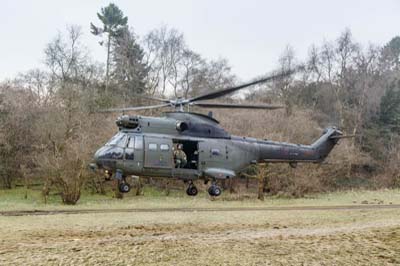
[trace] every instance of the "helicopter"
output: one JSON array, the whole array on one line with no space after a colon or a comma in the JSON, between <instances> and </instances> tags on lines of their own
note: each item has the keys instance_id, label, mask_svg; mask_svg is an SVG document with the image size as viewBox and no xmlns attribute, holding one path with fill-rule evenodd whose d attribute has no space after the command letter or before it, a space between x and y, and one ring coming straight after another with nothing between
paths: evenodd
<instances>
[{"instance_id":1,"label":"helicopter","mask_svg":"<svg viewBox=\"0 0 400 266\"><path fill-rule=\"evenodd\" d=\"M209 196L219 196L223 192L217 181L235 178L245 169L251 165L262 163L289 163L291 167L296 167L298 163L322 163L341 138L345 137L341 131L335 127L327 127L315 142L309 145L296 144L231 135L225 130L213 116L211 112L207 115L190 111L189 107L244 109L273 110L284 107L276 105L249 105L226 103L212 103L204 101L221 97L247 87L281 78L293 73L284 72L275 74L244 84L215 91L191 98L179 98L171 100L149 96L144 97L162 103L155 105L108 109L101 111L108 112L122 112L171 107L175 110L165 112L163 117L155 117L136 115L122 115L117 118L116 123L119 129L118 133L94 154L94 162L93 168L100 169L106 173L109 178L113 177L118 180L118 187L120 192L125 193L129 192L131 187L126 178L131 175L140 176L175 178L182 180L187 184L186 195L195 196L199 193L193 181L200 179L206 183L212 182L208 189ZM183 111L186 105L189 111Z\"/></svg>"}]
</instances>

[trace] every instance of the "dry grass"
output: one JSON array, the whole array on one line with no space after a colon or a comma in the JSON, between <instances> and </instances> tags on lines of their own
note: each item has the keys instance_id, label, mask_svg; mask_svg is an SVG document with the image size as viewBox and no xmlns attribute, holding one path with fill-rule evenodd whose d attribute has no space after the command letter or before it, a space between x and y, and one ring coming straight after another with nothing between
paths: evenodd
<instances>
[{"instance_id":1,"label":"dry grass","mask_svg":"<svg viewBox=\"0 0 400 266\"><path fill-rule=\"evenodd\" d=\"M84 193L76 206L68 206L62 204L58 195L53 195L49 197L48 204L44 204L40 191L30 190L25 200L25 189L5 190L0 190L0 211L25 210L30 210L87 209L139 208L193 208L197 207L201 208L246 207L285 206L322 206L343 205L366 204L400 204L400 189L395 189L373 190L369 191L365 190L357 190L341 191L329 193L320 193L307 195L304 197L295 199L275 196L271 197L266 197L264 201L259 201L256 194L248 194L244 193L236 194L229 194L226 190L222 196L212 200L205 191L201 191L197 197L188 197L183 190L172 190L170 196L166 197L164 191L146 187L145 189L144 196L136 196L132 193L127 194L123 200L118 200L111 197L111 195L103 195Z\"/></svg>"},{"instance_id":2,"label":"dry grass","mask_svg":"<svg viewBox=\"0 0 400 266\"><path fill-rule=\"evenodd\" d=\"M40 216L0 217L0 265L243 265L400 265L400 209L383 210L321 211L305 211L185 212L133 213L82 214ZM257 204L290 205L301 205L310 200L315 206L330 203L347 202L351 199L368 199L372 197L398 199L395 195L399 191L363 192L359 191L315 197L314 199L290 200L270 200ZM242 202L210 201L203 197L191 200L184 200L178 197L172 198L147 198L147 206L182 206L191 205L209 207L237 206L237 204L252 205L256 201L252 200ZM137 204L146 203L146 198L139 198ZM134 202L133 198L127 200L131 206Z\"/></svg>"}]
</instances>

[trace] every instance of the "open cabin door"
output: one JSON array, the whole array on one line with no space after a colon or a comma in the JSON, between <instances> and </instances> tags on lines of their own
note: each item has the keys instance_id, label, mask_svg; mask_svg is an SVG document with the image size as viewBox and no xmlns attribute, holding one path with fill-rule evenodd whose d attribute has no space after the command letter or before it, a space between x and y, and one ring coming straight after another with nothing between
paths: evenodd
<instances>
[{"instance_id":1,"label":"open cabin door","mask_svg":"<svg viewBox=\"0 0 400 266\"><path fill-rule=\"evenodd\" d=\"M173 142L174 150L176 150L178 145L182 145L182 149L186 157L186 162L180 165L176 162L176 158L174 158L174 167L172 173L174 177L181 179L197 179L199 176L199 145L198 141L174 139Z\"/></svg>"}]
</instances>

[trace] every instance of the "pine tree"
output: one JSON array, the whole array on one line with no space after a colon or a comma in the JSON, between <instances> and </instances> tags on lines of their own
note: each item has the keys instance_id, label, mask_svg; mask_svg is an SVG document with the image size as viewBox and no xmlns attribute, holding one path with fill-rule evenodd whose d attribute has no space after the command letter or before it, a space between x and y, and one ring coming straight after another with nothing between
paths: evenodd
<instances>
[{"instance_id":1,"label":"pine tree","mask_svg":"<svg viewBox=\"0 0 400 266\"><path fill-rule=\"evenodd\" d=\"M388 132L400 133L400 95L399 82L395 84L397 85L393 85L388 88L381 100L380 106L379 121L381 128Z\"/></svg>"},{"instance_id":2,"label":"pine tree","mask_svg":"<svg viewBox=\"0 0 400 266\"><path fill-rule=\"evenodd\" d=\"M101 37L104 33L107 34L106 42L107 48L106 77L106 90L109 82L110 64L111 59L110 58L111 53L112 43L115 39L122 35L127 26L128 19L118 7L115 4L111 3L108 6L101 8L101 12L97 13L98 19L104 24L102 28L98 27L91 23L91 33L96 36L100 36ZM103 45L103 41L99 41L100 45Z\"/></svg>"},{"instance_id":3,"label":"pine tree","mask_svg":"<svg viewBox=\"0 0 400 266\"><path fill-rule=\"evenodd\" d=\"M112 74L113 78L124 91L129 95L139 94L144 92L145 88L145 79L148 73L149 69L147 65L144 61L144 52L140 45L138 44L134 35L127 27L120 36L115 41L113 53L114 70Z\"/></svg>"}]
</instances>

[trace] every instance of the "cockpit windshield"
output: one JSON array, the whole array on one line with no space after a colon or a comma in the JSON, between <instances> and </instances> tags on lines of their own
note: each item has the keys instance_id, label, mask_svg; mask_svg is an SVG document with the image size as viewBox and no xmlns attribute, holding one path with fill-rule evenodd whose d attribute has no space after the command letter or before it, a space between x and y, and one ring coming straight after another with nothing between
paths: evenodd
<instances>
[{"instance_id":1,"label":"cockpit windshield","mask_svg":"<svg viewBox=\"0 0 400 266\"><path fill-rule=\"evenodd\" d=\"M105 145L108 146L114 146L125 147L127 139L127 135L125 133L119 132L108 141Z\"/></svg>"}]
</instances>

